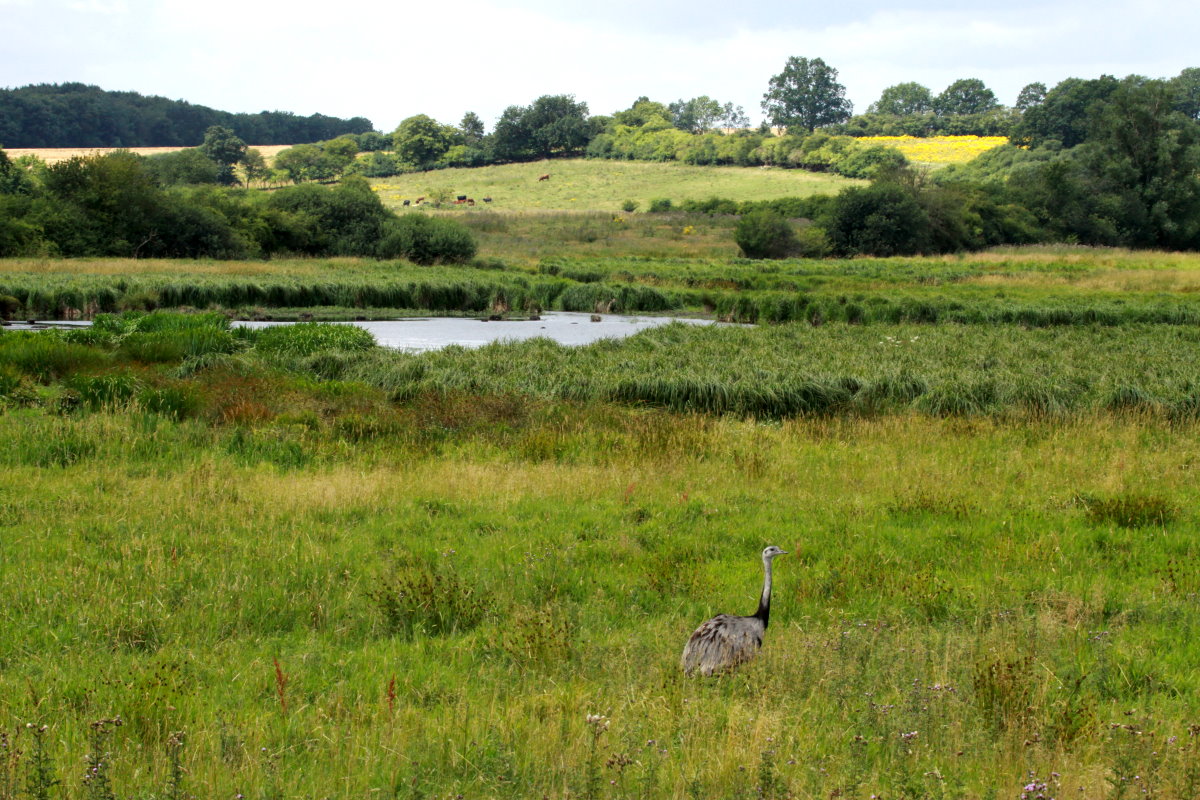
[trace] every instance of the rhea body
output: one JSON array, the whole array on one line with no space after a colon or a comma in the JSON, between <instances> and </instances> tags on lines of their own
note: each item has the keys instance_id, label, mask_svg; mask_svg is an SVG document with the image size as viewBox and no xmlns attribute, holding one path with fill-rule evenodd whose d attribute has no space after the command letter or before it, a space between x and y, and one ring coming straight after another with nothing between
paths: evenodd
<instances>
[{"instance_id":1,"label":"rhea body","mask_svg":"<svg viewBox=\"0 0 1200 800\"><path fill-rule=\"evenodd\" d=\"M761 648L763 636L769 623L772 582L772 563L774 558L787 552L773 545L763 549L764 584L757 611L751 617L723 614L714 617L701 624L690 637L684 649L681 660L681 667L688 674L699 672L706 676L728 669L753 658Z\"/></svg>"}]
</instances>

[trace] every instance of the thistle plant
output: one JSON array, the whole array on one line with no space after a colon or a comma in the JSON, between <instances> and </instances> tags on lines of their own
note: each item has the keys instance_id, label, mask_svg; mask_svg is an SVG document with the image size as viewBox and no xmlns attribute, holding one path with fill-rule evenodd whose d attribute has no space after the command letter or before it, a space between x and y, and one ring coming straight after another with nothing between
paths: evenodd
<instances>
[{"instance_id":1,"label":"thistle plant","mask_svg":"<svg viewBox=\"0 0 1200 800\"><path fill-rule=\"evenodd\" d=\"M51 788L60 782L54 776L54 769L45 748L45 735L48 729L47 725L35 726L29 722L25 727L33 735L32 746L29 760L26 765L26 794L35 800L48 800L51 796Z\"/></svg>"},{"instance_id":2,"label":"thistle plant","mask_svg":"<svg viewBox=\"0 0 1200 800\"><path fill-rule=\"evenodd\" d=\"M85 757L86 769L83 777L84 797L88 800L115 800L115 794L109 773L112 755L108 749L109 739L113 729L124 723L119 716L114 718L97 720L91 724L89 738L90 751Z\"/></svg>"},{"instance_id":3,"label":"thistle plant","mask_svg":"<svg viewBox=\"0 0 1200 800\"><path fill-rule=\"evenodd\" d=\"M586 800L595 800L600 796L601 780L600 766L598 758L599 740L608 729L610 721L608 717L598 714L588 714L586 718L590 739L588 756L585 770L582 797Z\"/></svg>"}]
</instances>

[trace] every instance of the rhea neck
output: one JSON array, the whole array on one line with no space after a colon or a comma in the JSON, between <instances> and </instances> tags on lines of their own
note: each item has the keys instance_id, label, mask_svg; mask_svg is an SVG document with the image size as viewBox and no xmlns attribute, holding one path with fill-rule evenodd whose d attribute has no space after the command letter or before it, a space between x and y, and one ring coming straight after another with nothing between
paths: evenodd
<instances>
[{"instance_id":1,"label":"rhea neck","mask_svg":"<svg viewBox=\"0 0 1200 800\"><path fill-rule=\"evenodd\" d=\"M764 585L757 612L753 616L761 620L765 630L769 623L772 582L772 558L764 556L763 560L764 572Z\"/></svg>"}]
</instances>

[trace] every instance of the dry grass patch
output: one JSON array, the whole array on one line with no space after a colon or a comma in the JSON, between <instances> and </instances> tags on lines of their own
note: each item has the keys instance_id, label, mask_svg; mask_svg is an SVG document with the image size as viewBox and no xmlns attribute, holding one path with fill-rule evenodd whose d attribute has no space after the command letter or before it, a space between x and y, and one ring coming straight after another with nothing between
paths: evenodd
<instances>
[{"instance_id":1,"label":"dry grass patch","mask_svg":"<svg viewBox=\"0 0 1200 800\"><path fill-rule=\"evenodd\" d=\"M9 157L14 159L27 155L32 155L49 164L65 161L75 157L84 157L104 154L124 150L143 156L149 156L174 152L189 148L174 146L164 147L96 148L92 147L78 148L14 148L5 150ZM262 154L268 165L272 164L275 157L279 152L294 145L249 145Z\"/></svg>"}]
</instances>

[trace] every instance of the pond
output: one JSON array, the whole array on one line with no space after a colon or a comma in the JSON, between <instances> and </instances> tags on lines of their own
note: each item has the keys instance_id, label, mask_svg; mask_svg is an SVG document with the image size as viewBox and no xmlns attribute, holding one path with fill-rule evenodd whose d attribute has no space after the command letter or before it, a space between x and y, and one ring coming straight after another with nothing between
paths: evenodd
<instances>
[{"instance_id":1,"label":"pond","mask_svg":"<svg viewBox=\"0 0 1200 800\"><path fill-rule=\"evenodd\" d=\"M467 347L477 347L501 340L522 340L544 336L565 345L583 345L607 338L623 338L648 329L676 321L688 324L710 325L719 323L699 319L562 312L544 312L539 319L490 321L473 318L427 317L382 321L357 321L343 324L353 324L371 332L381 346L412 351L436 350L451 344ZM232 324L256 328L292 323L240 321Z\"/></svg>"},{"instance_id":2,"label":"pond","mask_svg":"<svg viewBox=\"0 0 1200 800\"><path fill-rule=\"evenodd\" d=\"M451 317L420 317L381 321L356 321L336 324L352 324L370 331L381 346L417 352L435 350L451 344L467 347L477 347L501 340L523 340L543 336L565 345L583 345L607 338L623 338L645 330L674 322L699 325L726 325L702 319L608 314L598 315L568 312L544 312L539 319L490 321L473 318ZM5 326L5 330L82 327L90 324L86 322L38 321L34 323L15 323ZM290 322L234 321L233 325L254 328L291 324Z\"/></svg>"}]
</instances>

